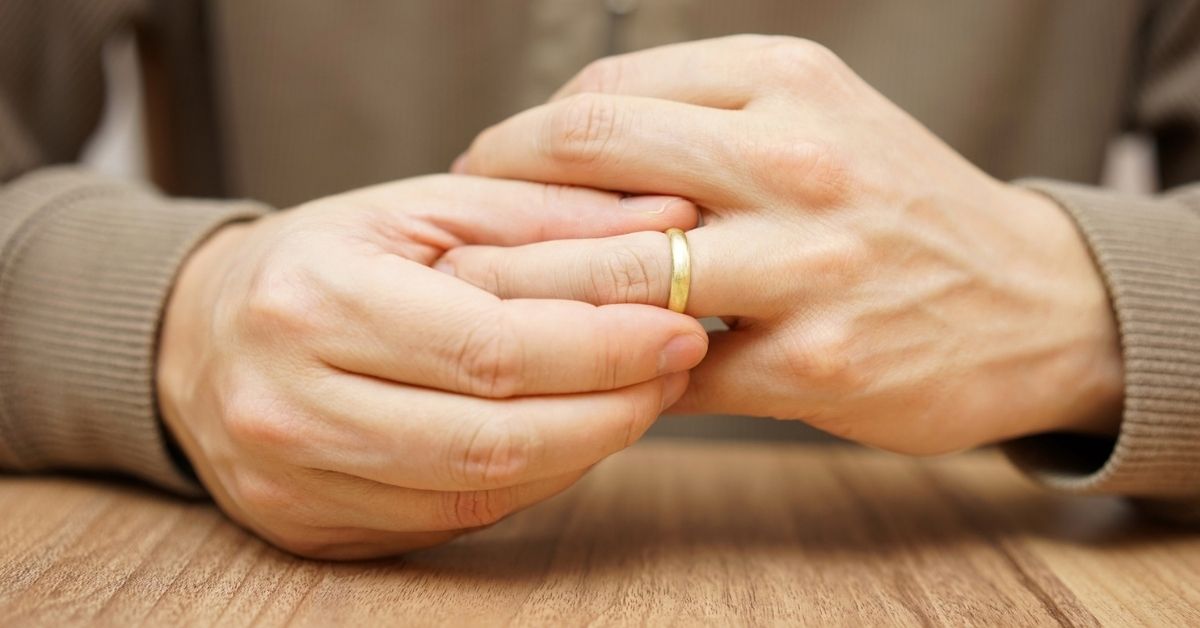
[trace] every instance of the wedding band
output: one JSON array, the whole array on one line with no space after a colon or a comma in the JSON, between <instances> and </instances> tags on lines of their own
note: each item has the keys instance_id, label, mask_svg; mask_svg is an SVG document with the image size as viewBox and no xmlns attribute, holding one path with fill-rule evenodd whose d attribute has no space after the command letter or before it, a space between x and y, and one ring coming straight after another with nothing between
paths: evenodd
<instances>
[{"instance_id":1,"label":"wedding band","mask_svg":"<svg viewBox=\"0 0 1200 628\"><path fill-rule=\"evenodd\" d=\"M685 233L677 228L671 228L665 231L669 241L672 263L668 309L675 312L683 313L686 308L690 292L691 264L689 245Z\"/></svg>"}]
</instances>

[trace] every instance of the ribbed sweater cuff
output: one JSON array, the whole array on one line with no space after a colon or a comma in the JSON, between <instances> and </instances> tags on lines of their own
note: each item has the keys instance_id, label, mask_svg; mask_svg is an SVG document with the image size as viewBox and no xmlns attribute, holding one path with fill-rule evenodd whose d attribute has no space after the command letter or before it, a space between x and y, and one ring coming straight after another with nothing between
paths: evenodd
<instances>
[{"instance_id":1,"label":"ribbed sweater cuff","mask_svg":"<svg viewBox=\"0 0 1200 628\"><path fill-rule=\"evenodd\" d=\"M163 198L133 184L101 178L83 171L63 168L36 172L0 188L0 357L0 467L24 470L63 468L113 471L131 474L178 492L197 495L202 488L172 462L158 416L154 380L156 347L161 315L177 271L187 254L212 231L229 222L257 217L267 208L247 202L182 201Z\"/></svg>"},{"instance_id":2,"label":"ribbed sweater cuff","mask_svg":"<svg viewBox=\"0 0 1200 628\"><path fill-rule=\"evenodd\" d=\"M1050 486L1074 492L1119 494L1146 498L1192 510L1200 496L1200 214L1177 199L1121 195L1097 189L1049 181L1021 181L1023 185L1055 199L1073 217L1089 245L1108 290L1119 327L1125 370L1125 398L1122 424L1116 442L1063 436L1038 436L1008 444L1006 448L1013 461Z\"/></svg>"}]
</instances>

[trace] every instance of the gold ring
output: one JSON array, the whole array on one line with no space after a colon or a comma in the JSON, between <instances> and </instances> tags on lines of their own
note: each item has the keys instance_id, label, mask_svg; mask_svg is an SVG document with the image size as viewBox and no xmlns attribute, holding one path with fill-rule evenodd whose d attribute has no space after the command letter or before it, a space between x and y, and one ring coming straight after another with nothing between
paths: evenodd
<instances>
[{"instance_id":1,"label":"gold ring","mask_svg":"<svg viewBox=\"0 0 1200 628\"><path fill-rule=\"evenodd\" d=\"M683 313L686 308L689 296L691 275L691 262L689 246L685 233L681 229L671 228L665 231L669 241L672 263L668 309L675 312Z\"/></svg>"}]
</instances>

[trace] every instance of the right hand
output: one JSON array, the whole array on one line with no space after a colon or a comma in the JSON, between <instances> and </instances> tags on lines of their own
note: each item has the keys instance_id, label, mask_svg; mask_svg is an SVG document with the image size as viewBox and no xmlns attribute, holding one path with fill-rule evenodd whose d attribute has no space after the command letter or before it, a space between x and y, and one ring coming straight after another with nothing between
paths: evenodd
<instances>
[{"instance_id":1,"label":"right hand","mask_svg":"<svg viewBox=\"0 0 1200 628\"><path fill-rule=\"evenodd\" d=\"M563 491L600 459L633 443L686 389L688 371L706 351L706 335L695 319L646 304L595 305L551 299L503 300L430 267L449 249L464 244L513 245L547 239L595 237L694 225L697 211L690 203L661 197L620 200L617 195L575 188L447 175L402 181L323 199L255 221L222 229L188 257L165 314L157 371L159 402L166 423L220 507L234 519L285 550L306 556L345 559L385 555L442 542Z\"/></svg>"},{"instance_id":2,"label":"right hand","mask_svg":"<svg viewBox=\"0 0 1200 628\"><path fill-rule=\"evenodd\" d=\"M984 174L870 86L829 51L812 42L782 37L736 36L660 47L599 61L577 76L549 103L518 114L479 135L455 170L485 176L687 196L707 210L704 226L690 232L692 274L688 314L727 317L732 329L713 334L708 358L692 372L689 391L673 411L701 414L746 414L799 420L859 443L910 454L937 454L1043 433L1079 433L1113 437L1119 429L1124 392L1123 364L1117 328L1105 284L1074 221L1051 199ZM590 241L542 242L520 247L458 247L441 262L458 276L504 298L575 298L597 304L619 302L667 304L672 260L663 234L641 233Z\"/></svg>"}]
</instances>

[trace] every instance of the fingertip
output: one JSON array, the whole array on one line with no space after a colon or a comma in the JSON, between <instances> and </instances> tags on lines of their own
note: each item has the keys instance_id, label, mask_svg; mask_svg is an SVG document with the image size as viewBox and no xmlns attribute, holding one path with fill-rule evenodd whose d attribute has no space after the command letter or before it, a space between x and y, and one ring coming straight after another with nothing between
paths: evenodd
<instances>
[{"instance_id":1,"label":"fingertip","mask_svg":"<svg viewBox=\"0 0 1200 628\"><path fill-rule=\"evenodd\" d=\"M465 174L468 172L467 163L468 152L463 152L453 161L450 167L450 173L455 174Z\"/></svg>"},{"instance_id":2,"label":"fingertip","mask_svg":"<svg viewBox=\"0 0 1200 628\"><path fill-rule=\"evenodd\" d=\"M624 195L618 201L618 207L641 218L646 218L650 223L647 227L662 230L672 227L687 229L695 227L698 222L699 213L696 207L691 201L677 196L655 195L644 195L634 196Z\"/></svg>"},{"instance_id":3,"label":"fingertip","mask_svg":"<svg viewBox=\"0 0 1200 628\"><path fill-rule=\"evenodd\" d=\"M699 227L701 214L697 205L691 201L687 199L677 197L675 203L668 207L665 213L668 219L672 220L671 226L687 230Z\"/></svg>"},{"instance_id":4,"label":"fingertip","mask_svg":"<svg viewBox=\"0 0 1200 628\"><path fill-rule=\"evenodd\" d=\"M455 265L448 258L449 254L444 255L433 264L434 269L451 276L456 276Z\"/></svg>"},{"instance_id":5,"label":"fingertip","mask_svg":"<svg viewBox=\"0 0 1200 628\"><path fill-rule=\"evenodd\" d=\"M622 196L617 203L623 209L633 212L650 216L663 215L667 209L684 200L677 197L657 195L643 195L641 196Z\"/></svg>"},{"instance_id":6,"label":"fingertip","mask_svg":"<svg viewBox=\"0 0 1200 628\"><path fill-rule=\"evenodd\" d=\"M645 239L648 233L658 233L661 240L661 234L672 228L690 230L696 227L699 221L699 210L695 204L681 197L662 195L647 195L643 196L622 196L617 201L617 211L613 211L613 205L595 206L603 211L595 215L595 226L588 234L587 220L574 222L572 226L573 234L556 234L565 239L582 238L613 238L628 237L627 244L641 250L645 247L654 247L644 249L649 255L661 248L663 256L669 250L665 241L649 241Z\"/></svg>"},{"instance_id":7,"label":"fingertip","mask_svg":"<svg viewBox=\"0 0 1200 628\"><path fill-rule=\"evenodd\" d=\"M659 356L658 367L660 374L675 373L693 368L702 360L707 351L707 336L690 332L686 332L672 337L663 348Z\"/></svg>"}]
</instances>

